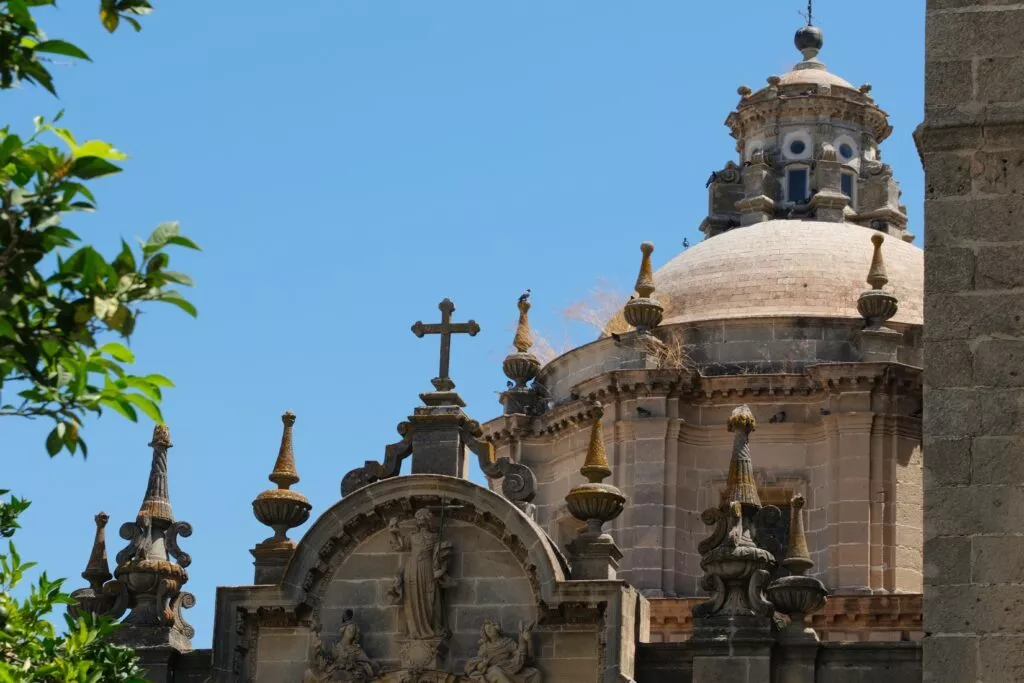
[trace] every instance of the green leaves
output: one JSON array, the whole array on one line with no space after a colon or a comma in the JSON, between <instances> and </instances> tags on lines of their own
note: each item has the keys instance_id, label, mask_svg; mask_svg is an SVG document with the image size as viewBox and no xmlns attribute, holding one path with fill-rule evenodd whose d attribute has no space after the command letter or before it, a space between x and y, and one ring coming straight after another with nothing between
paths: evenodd
<instances>
[{"instance_id":1,"label":"green leaves","mask_svg":"<svg viewBox=\"0 0 1024 683\"><path fill-rule=\"evenodd\" d=\"M51 53L84 60L91 61L90 57L82 50L76 46L63 40L48 40L37 44L35 47L35 52Z\"/></svg>"},{"instance_id":2,"label":"green leaves","mask_svg":"<svg viewBox=\"0 0 1024 683\"><path fill-rule=\"evenodd\" d=\"M133 651L109 644L109 638L119 626L107 618L86 614L76 617L64 614L66 633L59 634L53 624L53 613L56 608L74 603L73 598L63 591L64 579L50 579L44 571L31 586L17 591L25 598L15 599L11 590L23 582L28 572L36 566L34 562L24 562L12 542L5 553L0 552L0 683L145 683L137 657ZM29 505L28 501L13 497L8 501L0 500L0 534L10 537L18 527L17 518ZM0 490L0 497L9 492Z\"/></svg>"}]
</instances>

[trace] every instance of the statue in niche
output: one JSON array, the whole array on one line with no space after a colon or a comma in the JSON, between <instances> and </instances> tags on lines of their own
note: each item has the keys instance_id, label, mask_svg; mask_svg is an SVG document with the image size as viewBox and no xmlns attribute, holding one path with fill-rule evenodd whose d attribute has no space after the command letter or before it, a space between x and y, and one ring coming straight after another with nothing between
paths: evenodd
<instances>
[{"instance_id":1,"label":"statue in niche","mask_svg":"<svg viewBox=\"0 0 1024 683\"><path fill-rule=\"evenodd\" d=\"M532 663L532 651L531 638L533 625L525 626L520 621L518 639L505 635L498 623L488 620L482 625L477 656L469 660L466 665L466 674L471 681L483 681L487 683L541 683L541 675L538 670L527 665Z\"/></svg>"},{"instance_id":2,"label":"statue in niche","mask_svg":"<svg viewBox=\"0 0 1024 683\"><path fill-rule=\"evenodd\" d=\"M352 620L353 612L346 609L340 629L338 641L330 649L324 646L317 631L315 638L313 656L313 667L307 669L303 683L324 683L336 681L355 683L366 683L375 679L378 673L378 667L369 657L361 646L361 630Z\"/></svg>"},{"instance_id":3,"label":"statue in niche","mask_svg":"<svg viewBox=\"0 0 1024 683\"><path fill-rule=\"evenodd\" d=\"M400 529L397 518L390 519L388 527L392 549L407 554L391 589L388 594L394 603L401 606L403 625L407 636L414 640L445 640L450 636L447 621L444 591L456 585L449 574L453 550L452 544L441 540L440 533L434 530L434 517L430 510L424 508L417 511L414 516L415 527L405 536Z\"/></svg>"}]
</instances>

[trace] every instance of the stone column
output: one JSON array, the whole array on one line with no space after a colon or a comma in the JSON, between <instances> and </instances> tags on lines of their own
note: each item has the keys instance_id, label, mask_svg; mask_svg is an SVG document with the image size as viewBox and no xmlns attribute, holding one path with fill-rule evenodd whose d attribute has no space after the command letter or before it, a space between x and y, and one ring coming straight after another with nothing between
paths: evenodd
<instances>
[{"instance_id":1,"label":"stone column","mask_svg":"<svg viewBox=\"0 0 1024 683\"><path fill-rule=\"evenodd\" d=\"M1024 5L990 0L929 0L927 5L925 122L916 135L925 171L925 276L924 385L925 521L924 680L930 683L1018 680L1024 668L1024 574L1024 538L1020 532L1020 516L1024 508L1024 362L1024 267L1024 61Z\"/></svg>"},{"instance_id":2,"label":"stone column","mask_svg":"<svg viewBox=\"0 0 1024 683\"><path fill-rule=\"evenodd\" d=\"M736 208L741 212L741 225L745 226L769 220L774 216L775 203L772 194L772 186L774 182L774 175L770 154L760 151L753 155L748 166L743 169L744 198L737 203Z\"/></svg>"}]
</instances>

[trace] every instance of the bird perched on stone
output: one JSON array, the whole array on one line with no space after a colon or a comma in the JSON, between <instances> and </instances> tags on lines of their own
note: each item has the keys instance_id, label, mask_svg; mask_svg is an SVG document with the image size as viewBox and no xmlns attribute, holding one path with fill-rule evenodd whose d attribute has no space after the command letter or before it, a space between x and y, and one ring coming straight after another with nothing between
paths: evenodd
<instances>
[{"instance_id":1,"label":"bird perched on stone","mask_svg":"<svg viewBox=\"0 0 1024 683\"><path fill-rule=\"evenodd\" d=\"M706 189L710 187L710 185L714 183L717 178L717 172L712 171L705 185Z\"/></svg>"},{"instance_id":2,"label":"bird perched on stone","mask_svg":"<svg viewBox=\"0 0 1024 683\"><path fill-rule=\"evenodd\" d=\"M819 411L819 415L825 416L830 415L831 411L827 409L823 408L822 407Z\"/></svg>"},{"instance_id":3,"label":"bird perched on stone","mask_svg":"<svg viewBox=\"0 0 1024 683\"><path fill-rule=\"evenodd\" d=\"M636 411L639 417L652 417L652 412L642 407L636 407Z\"/></svg>"},{"instance_id":4,"label":"bird perched on stone","mask_svg":"<svg viewBox=\"0 0 1024 683\"><path fill-rule=\"evenodd\" d=\"M685 248L689 248L690 244L688 238L684 238L682 242L682 246Z\"/></svg>"},{"instance_id":5,"label":"bird perched on stone","mask_svg":"<svg viewBox=\"0 0 1024 683\"><path fill-rule=\"evenodd\" d=\"M786 411L780 411L775 414L769 419L769 423L782 423L786 421Z\"/></svg>"},{"instance_id":6,"label":"bird perched on stone","mask_svg":"<svg viewBox=\"0 0 1024 683\"><path fill-rule=\"evenodd\" d=\"M619 333L611 332L610 337L617 343L621 341L621 336Z\"/></svg>"},{"instance_id":7,"label":"bird perched on stone","mask_svg":"<svg viewBox=\"0 0 1024 683\"><path fill-rule=\"evenodd\" d=\"M575 392L571 392L569 397L573 400L579 400L581 397L579 393Z\"/></svg>"},{"instance_id":8,"label":"bird perched on stone","mask_svg":"<svg viewBox=\"0 0 1024 683\"><path fill-rule=\"evenodd\" d=\"M507 381L506 383L507 389L512 389L514 386L514 382L512 381Z\"/></svg>"},{"instance_id":9,"label":"bird perched on stone","mask_svg":"<svg viewBox=\"0 0 1024 683\"><path fill-rule=\"evenodd\" d=\"M521 302L528 301L531 295L531 289L528 288L523 292L519 298L519 302Z\"/></svg>"}]
</instances>

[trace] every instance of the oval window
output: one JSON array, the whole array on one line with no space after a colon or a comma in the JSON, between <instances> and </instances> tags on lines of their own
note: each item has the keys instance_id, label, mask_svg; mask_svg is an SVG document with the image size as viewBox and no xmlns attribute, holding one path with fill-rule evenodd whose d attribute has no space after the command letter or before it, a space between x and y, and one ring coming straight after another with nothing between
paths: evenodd
<instances>
[{"instance_id":1,"label":"oval window","mask_svg":"<svg viewBox=\"0 0 1024 683\"><path fill-rule=\"evenodd\" d=\"M845 160L850 160L854 156L854 151L851 145L847 143L842 143L839 147L839 152L841 157Z\"/></svg>"},{"instance_id":2,"label":"oval window","mask_svg":"<svg viewBox=\"0 0 1024 683\"><path fill-rule=\"evenodd\" d=\"M796 140L791 143L790 148L790 152L794 155L802 155L806 148L806 145L804 141L800 140Z\"/></svg>"}]
</instances>

